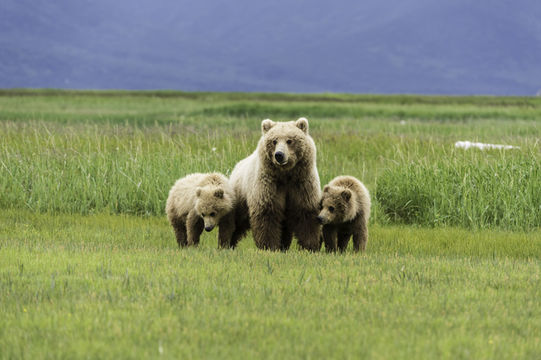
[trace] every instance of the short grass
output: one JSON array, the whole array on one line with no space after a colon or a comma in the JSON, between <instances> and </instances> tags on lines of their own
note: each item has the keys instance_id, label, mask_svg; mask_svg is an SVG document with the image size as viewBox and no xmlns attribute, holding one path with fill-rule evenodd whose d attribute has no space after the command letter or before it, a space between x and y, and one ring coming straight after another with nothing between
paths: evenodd
<instances>
[{"instance_id":1,"label":"short grass","mask_svg":"<svg viewBox=\"0 0 541 360\"><path fill-rule=\"evenodd\" d=\"M540 178L541 98L387 96L330 94L316 95L156 92L71 92L52 90L0 90L0 358L363 358L514 358L535 359L541 356L541 279ZM250 236L242 241L236 251L218 251L215 232L204 234L200 248L178 250L163 210L168 190L177 178L194 171L231 171L236 162L252 152L260 135L260 121L267 117L280 121L306 116L318 148L318 170L323 184L340 174L351 174L363 180L373 195L373 209L368 250L363 256L349 251L344 255L312 254L293 248L287 254L257 251ZM457 139L521 146L519 150L482 152L453 149Z\"/></svg>"},{"instance_id":2,"label":"short grass","mask_svg":"<svg viewBox=\"0 0 541 360\"><path fill-rule=\"evenodd\" d=\"M489 359L537 358L541 352L541 308L538 303L541 292L541 233L473 232L455 229L434 230L399 226L372 226L369 250L365 256L314 254L293 250L287 253L272 253L256 250L246 238L236 251L219 251L214 236L206 234L200 248L178 251L164 217L44 215L15 210L0 214L0 358L145 358L162 356L166 358L481 358Z\"/></svg>"}]
</instances>

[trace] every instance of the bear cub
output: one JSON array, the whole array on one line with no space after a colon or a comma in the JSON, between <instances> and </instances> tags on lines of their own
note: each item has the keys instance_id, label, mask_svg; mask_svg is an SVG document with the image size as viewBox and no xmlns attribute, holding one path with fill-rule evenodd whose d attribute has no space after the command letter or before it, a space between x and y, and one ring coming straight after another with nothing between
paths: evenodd
<instances>
[{"instance_id":1,"label":"bear cub","mask_svg":"<svg viewBox=\"0 0 541 360\"><path fill-rule=\"evenodd\" d=\"M219 173L194 173L178 180L170 190L166 205L166 211L169 222L173 226L179 247L198 245L202 230L211 231L215 226L219 226L219 247L229 247L232 233L234 229L234 216L233 212L235 200L234 193L226 176Z\"/></svg>"},{"instance_id":2,"label":"bear cub","mask_svg":"<svg viewBox=\"0 0 541 360\"><path fill-rule=\"evenodd\" d=\"M357 179L351 176L338 176L324 187L322 197L320 204L320 212L317 218L320 223L323 224L323 240L325 244L326 251L333 252L339 249L342 253L347 247L350 237L353 237L353 245L356 252L365 250L368 236L368 231L367 227L371 205L369 193L364 184Z\"/></svg>"}]
</instances>

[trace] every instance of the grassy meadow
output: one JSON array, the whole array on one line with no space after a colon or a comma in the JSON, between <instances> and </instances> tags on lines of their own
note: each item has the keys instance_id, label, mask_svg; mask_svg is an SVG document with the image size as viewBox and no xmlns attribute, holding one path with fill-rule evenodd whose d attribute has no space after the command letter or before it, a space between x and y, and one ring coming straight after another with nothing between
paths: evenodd
<instances>
[{"instance_id":1,"label":"grassy meadow","mask_svg":"<svg viewBox=\"0 0 541 360\"><path fill-rule=\"evenodd\" d=\"M541 146L541 98L393 96L326 94L309 95L216 93L19 90L0 90L0 331L0 358L287 358L539 358L541 354ZM372 194L373 206L368 247L366 254L312 254L293 248L284 254L256 250L251 237L244 239L235 251L217 249L216 231L204 234L200 248L179 250L163 211L168 191L176 179L191 172L220 171L228 175L236 163L255 149L263 118L285 121L307 116L318 151L318 168L323 185L337 175L348 174L361 178ZM464 140L519 146L512 150L455 149L454 142Z\"/></svg>"}]
</instances>

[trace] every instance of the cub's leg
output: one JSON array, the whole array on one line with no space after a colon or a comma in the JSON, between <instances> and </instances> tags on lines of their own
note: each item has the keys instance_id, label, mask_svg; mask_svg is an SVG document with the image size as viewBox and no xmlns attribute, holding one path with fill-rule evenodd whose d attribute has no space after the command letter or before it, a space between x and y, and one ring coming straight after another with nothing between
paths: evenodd
<instances>
[{"instance_id":1,"label":"cub's leg","mask_svg":"<svg viewBox=\"0 0 541 360\"><path fill-rule=\"evenodd\" d=\"M347 248L349 241L350 237L352 236L352 232L347 230L343 230L338 232L338 248L340 252L344 252Z\"/></svg>"},{"instance_id":2,"label":"cub's leg","mask_svg":"<svg viewBox=\"0 0 541 360\"><path fill-rule=\"evenodd\" d=\"M231 247L232 236L235 230L235 219L234 212L230 212L230 213L226 215L221 218L219 223L218 244L218 248L227 248Z\"/></svg>"},{"instance_id":3,"label":"cub's leg","mask_svg":"<svg viewBox=\"0 0 541 360\"><path fill-rule=\"evenodd\" d=\"M326 252L335 252L337 248L337 231L335 227L331 225L324 225L322 230L323 234L323 238L325 245Z\"/></svg>"},{"instance_id":4,"label":"cub's leg","mask_svg":"<svg viewBox=\"0 0 541 360\"><path fill-rule=\"evenodd\" d=\"M172 220L171 218L171 223L175 232L177 242L179 247L183 247L187 245L187 234L186 225L184 221L179 218L173 218Z\"/></svg>"},{"instance_id":5,"label":"cub's leg","mask_svg":"<svg viewBox=\"0 0 541 360\"><path fill-rule=\"evenodd\" d=\"M363 252L365 251L368 238L368 232L367 225L365 220L361 218L360 217L353 232L353 239L354 251L357 252L360 250Z\"/></svg>"},{"instance_id":6,"label":"cub's leg","mask_svg":"<svg viewBox=\"0 0 541 360\"><path fill-rule=\"evenodd\" d=\"M187 245L189 246L198 245L200 240L200 236L204 228L204 222L202 218L196 214L195 210L191 210L188 215L186 224L187 232Z\"/></svg>"}]
</instances>

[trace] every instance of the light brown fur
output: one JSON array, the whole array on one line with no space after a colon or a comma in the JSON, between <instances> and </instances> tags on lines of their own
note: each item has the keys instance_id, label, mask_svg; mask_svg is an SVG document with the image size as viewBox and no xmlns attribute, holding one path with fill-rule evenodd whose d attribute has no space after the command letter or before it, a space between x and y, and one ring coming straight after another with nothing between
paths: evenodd
<instances>
[{"instance_id":1,"label":"light brown fur","mask_svg":"<svg viewBox=\"0 0 541 360\"><path fill-rule=\"evenodd\" d=\"M308 134L308 121L303 117L296 121L286 122L274 122L268 119L262 121L262 136L255 151L248 157L240 161L235 167L230 178L238 203L236 214L237 233L236 237L250 225L257 248L279 250L288 250L294 233L301 248L316 251L320 249L320 236L321 228L317 222L318 205L321 194L319 178L316 166L316 149L314 141ZM278 160L277 153L281 153L283 157Z\"/></svg>"},{"instance_id":2,"label":"light brown fur","mask_svg":"<svg viewBox=\"0 0 541 360\"><path fill-rule=\"evenodd\" d=\"M170 190L166 205L166 211L170 224L173 226L179 247L183 246L198 245L203 229L210 231L217 225L219 226L219 247L229 247L232 234L234 230L234 214L235 196L227 178L223 175L218 173L194 173L178 180Z\"/></svg>"},{"instance_id":3,"label":"light brown fur","mask_svg":"<svg viewBox=\"0 0 541 360\"><path fill-rule=\"evenodd\" d=\"M324 187L320 207L320 212L318 218L323 225L323 240L325 244L326 251L333 252L337 250L344 251L347 247L350 237L353 237L354 251L365 251L368 237L368 231L367 226L370 213L371 202L369 193L365 186L357 179L351 176L339 176L332 180L329 184Z\"/></svg>"}]
</instances>

